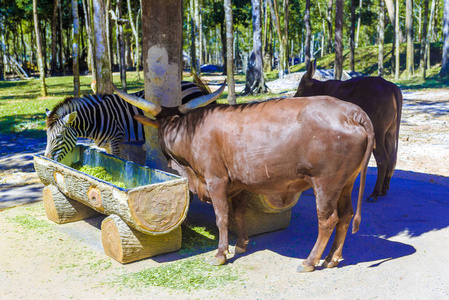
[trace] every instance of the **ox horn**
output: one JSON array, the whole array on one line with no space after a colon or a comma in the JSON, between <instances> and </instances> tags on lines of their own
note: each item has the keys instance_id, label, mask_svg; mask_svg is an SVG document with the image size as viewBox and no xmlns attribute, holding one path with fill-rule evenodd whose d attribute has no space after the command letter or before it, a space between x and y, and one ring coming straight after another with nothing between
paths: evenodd
<instances>
[{"instance_id":1,"label":"ox horn","mask_svg":"<svg viewBox=\"0 0 449 300\"><path fill-rule=\"evenodd\" d=\"M187 112L196 108L205 106L211 103L220 97L220 96L223 92L226 86L226 80L225 80L220 88L214 92L210 94L199 97L192 100L187 103L180 106L179 110L182 114L186 114Z\"/></svg>"},{"instance_id":2,"label":"ox horn","mask_svg":"<svg viewBox=\"0 0 449 300\"><path fill-rule=\"evenodd\" d=\"M127 102L139 108L155 117L161 112L162 108L160 105L157 105L152 102L136 96L128 94L127 93L120 90L113 84L112 85L112 86L114 90L118 95L121 98Z\"/></svg>"}]
</instances>

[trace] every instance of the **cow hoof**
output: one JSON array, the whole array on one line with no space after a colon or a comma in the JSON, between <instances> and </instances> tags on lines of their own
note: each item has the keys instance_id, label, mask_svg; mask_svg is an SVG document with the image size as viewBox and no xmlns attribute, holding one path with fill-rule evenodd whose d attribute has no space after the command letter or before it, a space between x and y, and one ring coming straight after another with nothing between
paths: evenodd
<instances>
[{"instance_id":1,"label":"cow hoof","mask_svg":"<svg viewBox=\"0 0 449 300\"><path fill-rule=\"evenodd\" d=\"M378 201L377 197L375 197L372 195L368 197L365 201L365 202L372 203L376 202Z\"/></svg>"},{"instance_id":2,"label":"cow hoof","mask_svg":"<svg viewBox=\"0 0 449 300\"><path fill-rule=\"evenodd\" d=\"M310 266L302 264L297 268L297 272L302 273L310 272L314 271L315 268L312 266Z\"/></svg>"},{"instance_id":3,"label":"cow hoof","mask_svg":"<svg viewBox=\"0 0 449 300\"><path fill-rule=\"evenodd\" d=\"M324 261L322 265L322 267L327 268L332 268L338 266L339 262L337 261Z\"/></svg>"},{"instance_id":4,"label":"cow hoof","mask_svg":"<svg viewBox=\"0 0 449 300\"><path fill-rule=\"evenodd\" d=\"M236 245L236 246L230 249L230 253L233 254L241 254L246 252L246 247L244 248L240 247Z\"/></svg>"},{"instance_id":5,"label":"cow hoof","mask_svg":"<svg viewBox=\"0 0 449 300\"><path fill-rule=\"evenodd\" d=\"M222 265L226 262L226 258L220 258L214 257L209 260L209 264L212 265L217 266Z\"/></svg>"}]
</instances>

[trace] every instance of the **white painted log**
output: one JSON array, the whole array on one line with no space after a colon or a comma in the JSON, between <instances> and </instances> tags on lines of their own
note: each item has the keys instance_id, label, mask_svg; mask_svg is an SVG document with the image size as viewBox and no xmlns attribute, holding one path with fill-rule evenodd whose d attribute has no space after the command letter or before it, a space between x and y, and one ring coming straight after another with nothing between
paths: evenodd
<instances>
[{"instance_id":1,"label":"white painted log","mask_svg":"<svg viewBox=\"0 0 449 300\"><path fill-rule=\"evenodd\" d=\"M41 180L45 185L56 185L64 195L85 205L100 213L108 215L115 214L132 227L137 230L150 235L166 234L180 225L184 220L188 210L189 202L189 194L187 180L183 178L127 189L119 188L112 184L73 169L47 158L35 155L34 159L36 172Z\"/></svg>"},{"instance_id":2,"label":"white painted log","mask_svg":"<svg viewBox=\"0 0 449 300\"><path fill-rule=\"evenodd\" d=\"M74 200L69 198L59 191L57 187L53 185L49 185L43 189L43 201L47 217L54 222L61 224L71 222L77 221L85 219L99 215L99 213L91 208L80 203Z\"/></svg>"},{"instance_id":3,"label":"white painted log","mask_svg":"<svg viewBox=\"0 0 449 300\"><path fill-rule=\"evenodd\" d=\"M181 247L182 238L181 227L179 226L174 230L166 234L160 235L146 235L130 227L117 215L111 215L104 219L101 225L101 231L102 241L105 253L112 258L123 264L139 260L161 254L176 251L178 251Z\"/></svg>"}]
</instances>

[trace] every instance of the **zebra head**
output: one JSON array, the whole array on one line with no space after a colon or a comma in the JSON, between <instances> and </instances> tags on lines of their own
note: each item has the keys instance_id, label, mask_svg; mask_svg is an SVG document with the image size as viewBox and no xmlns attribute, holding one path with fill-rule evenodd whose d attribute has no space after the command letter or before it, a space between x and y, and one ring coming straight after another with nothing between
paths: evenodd
<instances>
[{"instance_id":1,"label":"zebra head","mask_svg":"<svg viewBox=\"0 0 449 300\"><path fill-rule=\"evenodd\" d=\"M46 111L47 117L47 146L45 152L45 156L52 159L56 161L60 161L75 147L77 139L77 135L75 129L71 125L77 117L77 112L75 111L69 113L62 116L56 114L47 109Z\"/></svg>"}]
</instances>

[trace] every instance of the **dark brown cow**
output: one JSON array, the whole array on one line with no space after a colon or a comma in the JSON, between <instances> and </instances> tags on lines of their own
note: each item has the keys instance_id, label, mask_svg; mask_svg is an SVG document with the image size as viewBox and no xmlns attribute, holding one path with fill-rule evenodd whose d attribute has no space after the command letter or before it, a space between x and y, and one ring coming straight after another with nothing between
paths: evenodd
<instances>
[{"instance_id":1,"label":"dark brown cow","mask_svg":"<svg viewBox=\"0 0 449 300\"><path fill-rule=\"evenodd\" d=\"M378 196L384 196L389 189L391 177L393 176L397 159L399 129L400 125L403 99L400 89L394 84L379 77L361 77L352 79L347 81L331 80L323 82L313 79L316 67L316 60L315 63L310 65L309 70L302 78L298 87L295 97L303 97L319 95L327 95L356 104L362 108L369 116L374 127L375 135L375 144L373 152L377 165L377 180L372 194L368 197L367 202L373 202L377 201Z\"/></svg>"},{"instance_id":2,"label":"dark brown cow","mask_svg":"<svg viewBox=\"0 0 449 300\"><path fill-rule=\"evenodd\" d=\"M244 253L249 240L245 225L246 202L240 193L245 190L258 194L265 194L274 207L286 207L299 192L313 187L316 196L319 230L317 241L309 256L297 271L312 271L319 261L335 227L336 235L331 250L324 263L328 267L336 266L341 258L343 245L352 215L351 192L358 173L362 171L357 209L353 223L353 234L358 230L361 218L361 206L367 167L374 141L373 127L367 115L358 106L327 96L304 98L299 101L295 98L273 100L259 103L235 105L215 105L194 109L198 105L204 105L208 103L187 104L177 108L160 107L141 98L129 97L123 92L115 91L125 100L154 116L155 120L142 116L135 118L144 124L158 128L159 142L172 167L188 178L190 190L198 195L201 200L212 203L219 232L218 252L211 263L217 265L225 263L228 250L228 219L229 207L228 198L232 198L232 205L238 229L238 237L235 252Z\"/></svg>"}]
</instances>

